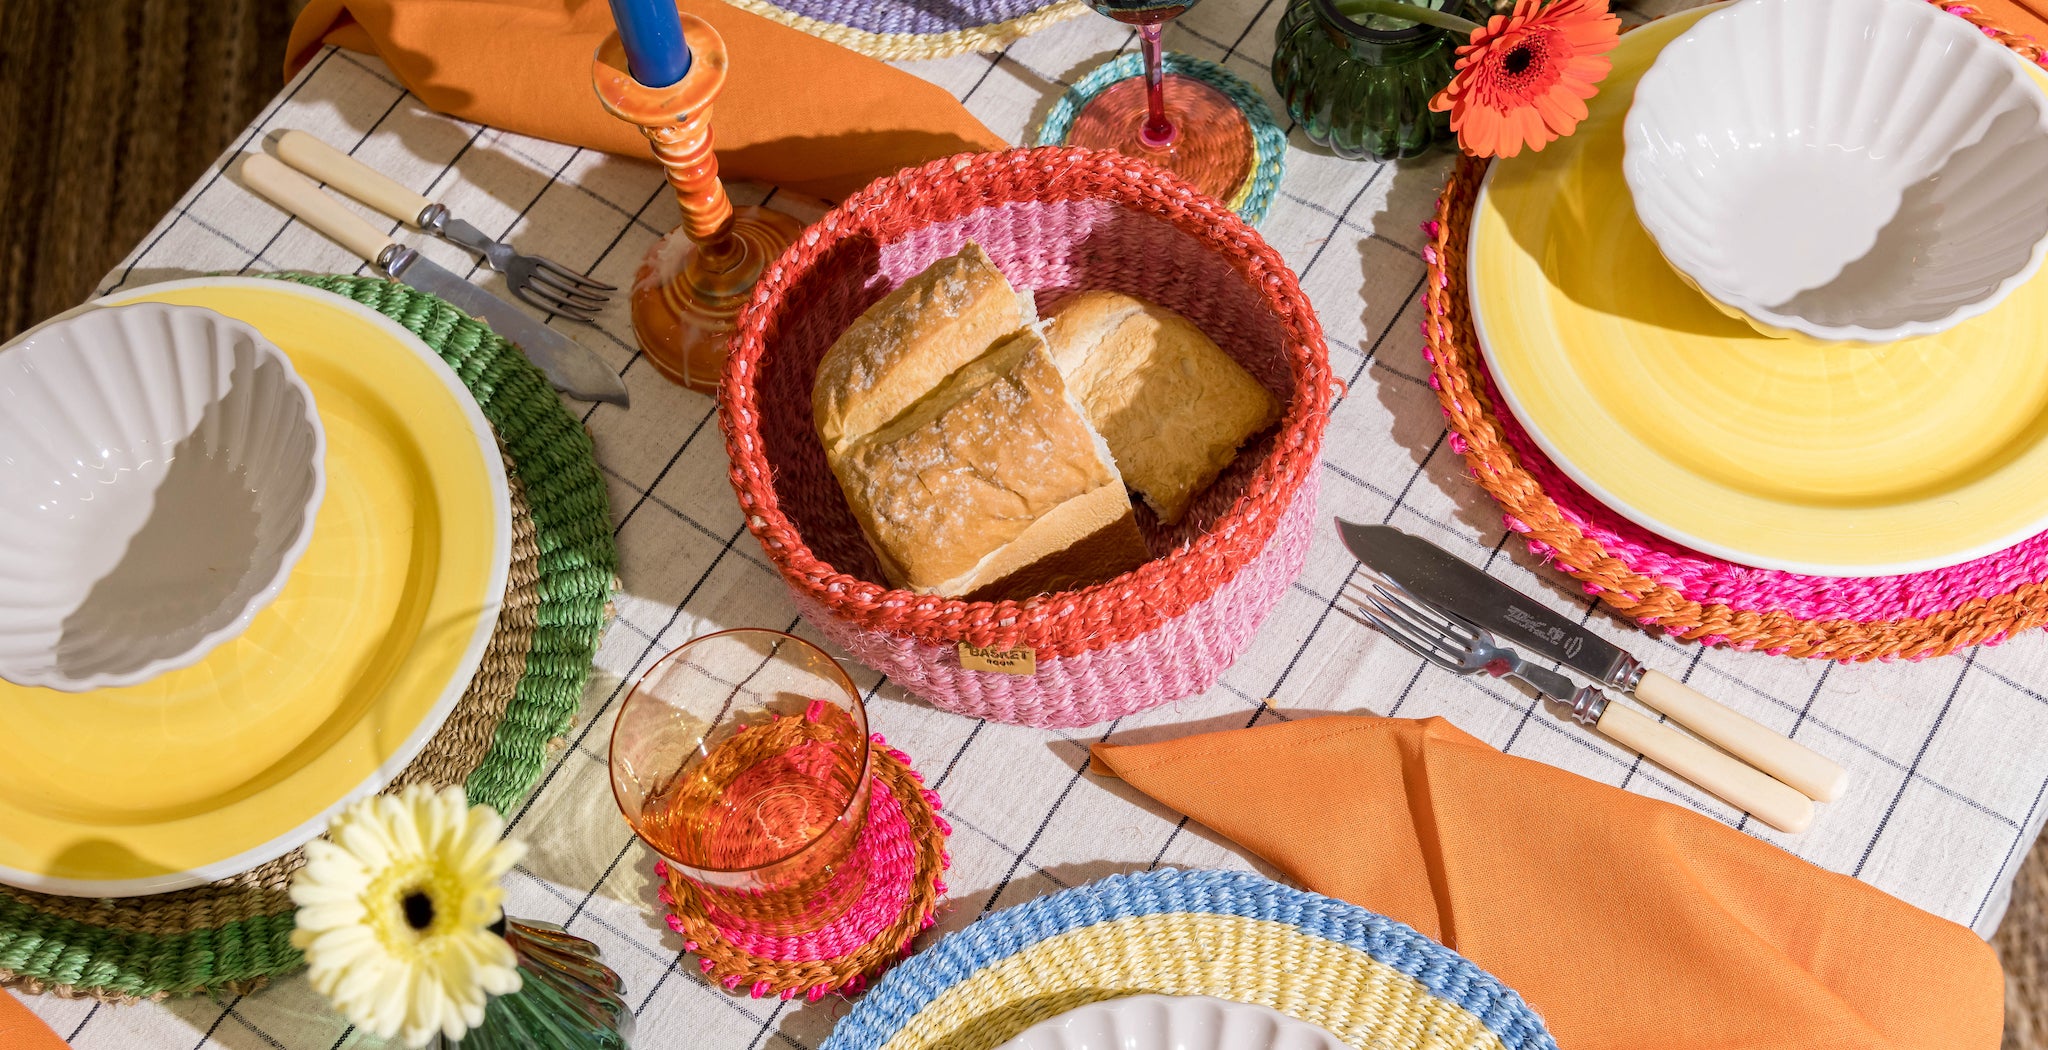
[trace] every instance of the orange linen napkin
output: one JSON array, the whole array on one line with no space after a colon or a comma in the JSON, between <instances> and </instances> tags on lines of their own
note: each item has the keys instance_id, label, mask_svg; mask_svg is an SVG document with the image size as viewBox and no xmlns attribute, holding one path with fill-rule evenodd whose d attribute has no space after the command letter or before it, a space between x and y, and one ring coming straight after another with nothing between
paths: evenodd
<instances>
[{"instance_id":1,"label":"orange linen napkin","mask_svg":"<svg viewBox=\"0 0 2048 1050\"><path fill-rule=\"evenodd\" d=\"M1681 807L1623 791L1544 764L1502 754L1445 721L1329 716L1148 744L1094 747L1096 763L1145 793L1229 838L1315 890L1401 920L1458 951L1514 988L1542 1014L1560 1046L1573 1050L1735 1050L1739 1048L1864 1048L1996 1050L2001 1036L2003 979L1994 951L1970 931Z\"/></svg>"},{"instance_id":2,"label":"orange linen napkin","mask_svg":"<svg viewBox=\"0 0 2048 1050\"><path fill-rule=\"evenodd\" d=\"M66 1044L44 1023L11 995L0 991L0 1050L66 1050Z\"/></svg>"},{"instance_id":3,"label":"orange linen napkin","mask_svg":"<svg viewBox=\"0 0 2048 1050\"><path fill-rule=\"evenodd\" d=\"M726 42L730 60L728 80L713 109L713 133L722 173L730 178L762 180L812 195L837 198L904 167L960 152L1001 148L1006 144L938 86L852 51L713 0L678 0L681 9L709 21ZM605 113L592 89L591 60L599 41L616 28L606 0L313 0L297 19L288 45L285 75L292 75L326 43L379 55L411 91L436 110L503 129L638 158L651 157L639 130Z\"/></svg>"}]
</instances>

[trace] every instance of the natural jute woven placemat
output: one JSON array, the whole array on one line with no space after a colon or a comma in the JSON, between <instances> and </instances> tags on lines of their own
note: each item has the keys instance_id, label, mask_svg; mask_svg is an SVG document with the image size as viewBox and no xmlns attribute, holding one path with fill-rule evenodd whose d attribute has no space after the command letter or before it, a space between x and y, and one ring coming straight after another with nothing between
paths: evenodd
<instances>
[{"instance_id":1,"label":"natural jute woven placemat","mask_svg":"<svg viewBox=\"0 0 2048 1050\"><path fill-rule=\"evenodd\" d=\"M1427 231L1424 333L1434 386L1452 432L1449 444L1471 464L1470 476L1503 508L1508 528L1523 535L1537 554L1583 583L1586 591L1621 614L1689 640L1788 655L1852 661L1937 656L2048 624L2048 533L1962 565L1925 572L1883 577L1829 578L1733 565L1651 534L1600 503L1563 474L1505 411L1483 363L1469 303L1467 252L1472 219L1487 162L1464 157L1449 180ZM2048 66L2039 42L2001 30L1969 6L1929 0L2030 61Z\"/></svg>"},{"instance_id":2,"label":"natural jute woven placemat","mask_svg":"<svg viewBox=\"0 0 2048 1050\"><path fill-rule=\"evenodd\" d=\"M972 51L996 52L1019 38L1086 11L1082 0L953 0L939 5L923 0L729 0L734 6L866 54L888 61L941 58Z\"/></svg>"},{"instance_id":3,"label":"natural jute woven placemat","mask_svg":"<svg viewBox=\"0 0 2048 1050\"><path fill-rule=\"evenodd\" d=\"M613 592L616 564L608 499L587 432L561 404L541 373L503 339L439 299L380 279L290 274L279 276L346 296L397 321L439 353L474 395L498 437L510 484L513 525L511 563L503 609L481 664L448 721L394 783L466 784L470 799L507 811L537 782L551 741L567 729L576 711ZM173 893L118 899L65 898L0 887L0 981L29 991L121 1002L209 992L245 992L304 965L289 943L294 911L287 895L289 878L304 861L300 850L233 878Z\"/></svg>"}]
</instances>

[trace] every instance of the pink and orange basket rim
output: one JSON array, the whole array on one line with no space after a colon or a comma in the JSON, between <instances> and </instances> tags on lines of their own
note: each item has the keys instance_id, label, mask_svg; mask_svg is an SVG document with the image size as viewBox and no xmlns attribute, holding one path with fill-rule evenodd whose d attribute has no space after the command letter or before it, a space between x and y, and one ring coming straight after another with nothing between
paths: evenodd
<instances>
[{"instance_id":1,"label":"pink and orange basket rim","mask_svg":"<svg viewBox=\"0 0 2048 1050\"><path fill-rule=\"evenodd\" d=\"M830 211L767 269L737 324L719 391L720 422L732 464L731 479L750 530L786 581L836 616L860 626L934 645L1029 646L1040 656L1071 656L1128 642L1175 618L1211 595L1267 546L1294 494L1319 466L1321 443L1336 382L1329 370L1320 322L1290 268L1275 249L1230 208L1157 168L1112 152L1060 146L957 155L877 180ZM754 377L790 293L836 244L859 235L887 244L914 230L1010 203L1106 202L1163 220L1208 246L1258 292L1280 322L1293 388L1278 433L1236 503L1197 539L1137 570L1083 590L1042 595L1023 602L969 602L894 589L841 572L817 557L780 505L764 450Z\"/></svg>"}]
</instances>

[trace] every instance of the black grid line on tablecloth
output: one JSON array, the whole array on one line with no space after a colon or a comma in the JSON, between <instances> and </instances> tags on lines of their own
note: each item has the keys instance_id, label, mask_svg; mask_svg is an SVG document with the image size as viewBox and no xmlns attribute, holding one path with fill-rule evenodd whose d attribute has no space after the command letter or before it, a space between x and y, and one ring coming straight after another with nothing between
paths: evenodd
<instances>
[{"instance_id":1,"label":"black grid line on tablecloth","mask_svg":"<svg viewBox=\"0 0 2048 1050\"><path fill-rule=\"evenodd\" d=\"M1212 729L1333 709L1448 718L1500 747L1702 811L1961 922L1982 922L2038 828L2048 787L2048 756L2028 755L2007 725L2048 723L2048 648L2032 637L1941 664L1838 668L1685 646L1624 628L1535 565L1449 452L1414 328L1422 276L1420 224L1434 193L1414 191L1444 167L1344 163L1309 149L1296 133L1278 206L1264 229L1315 299L1351 392L1333 408L1320 513L1388 521L1436 540L1750 714L1848 764L1858 784L1800 839L1762 831L1667 773L1557 717L1528 694L1491 680L1460 679L1405 653L1342 614L1338 596L1349 561L1326 535L1254 646L1209 694L1077 734L1046 733L958 718L925 708L866 670L855 669L876 726L925 770L955 825L953 890L940 929L956 929L984 911L1109 873L1168 865L1249 866L1177 815L1146 811L1097 788L1088 774L1088 741L1157 739L1182 722ZM791 625L801 634L779 580L737 521L709 400L676 390L642 367L622 304L610 305L595 328L548 318L548 324L604 354L634 390L635 409L573 405L594 433L614 502L625 590L579 722L533 794L507 818L534 851L507 884L513 913L561 922L596 941L626 977L643 1047L815 1047L843 1001L795 1006L736 998L707 985L637 893L651 859L612 812L582 807L603 775L602 734L632 679L672 646L714 627ZM239 153L280 127L303 127L353 151L409 139L391 128L452 124L449 148L393 174L481 225L623 288L647 246L674 221L674 206L652 164L594 173L587 152L430 115L375 59L328 50L292 82L235 144ZM295 979L250 997L120 1009L29 999L82 1049L98 1046L344 1047L363 1043ZM240 190L223 161L202 178L103 287L110 291L154 270L362 269L361 263ZM997 132L1021 141L1051 96L1134 38L1108 21L1084 17L987 54L907 67L947 87ZM1210 0L1169 32L1169 46L1226 64L1271 97L1266 70L1276 0ZM740 203L769 200L760 189L734 187ZM518 186L492 184L493 173L513 170ZM378 215L393 236L418 237Z\"/></svg>"}]
</instances>

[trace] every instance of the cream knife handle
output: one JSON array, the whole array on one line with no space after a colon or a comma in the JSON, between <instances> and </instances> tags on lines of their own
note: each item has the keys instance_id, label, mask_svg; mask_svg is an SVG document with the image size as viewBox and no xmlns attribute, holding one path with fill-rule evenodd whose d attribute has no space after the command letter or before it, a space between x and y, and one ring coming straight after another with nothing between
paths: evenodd
<instances>
[{"instance_id":1,"label":"cream knife handle","mask_svg":"<svg viewBox=\"0 0 2048 1050\"><path fill-rule=\"evenodd\" d=\"M247 185L283 209L366 260L375 263L392 239L323 191L314 183L269 155L259 152L248 154L243 166L243 178Z\"/></svg>"},{"instance_id":2,"label":"cream knife handle","mask_svg":"<svg viewBox=\"0 0 2048 1050\"><path fill-rule=\"evenodd\" d=\"M1635 698L1767 774L1819 802L1832 802L1844 792L1848 778L1846 770L1831 760L1696 691L1668 676L1652 670L1646 672L1634 691Z\"/></svg>"},{"instance_id":3,"label":"cream knife handle","mask_svg":"<svg viewBox=\"0 0 2048 1050\"><path fill-rule=\"evenodd\" d=\"M1809 827L1813 816L1813 802L1810 798L1700 741L1686 736L1624 705L1608 703L1595 727L1599 732L1653 760L1692 783L1780 831L1797 834Z\"/></svg>"},{"instance_id":4,"label":"cream knife handle","mask_svg":"<svg viewBox=\"0 0 2048 1050\"><path fill-rule=\"evenodd\" d=\"M421 214L433 202L308 133L290 129L274 139L277 156L290 166L377 210L416 228Z\"/></svg>"}]
</instances>

